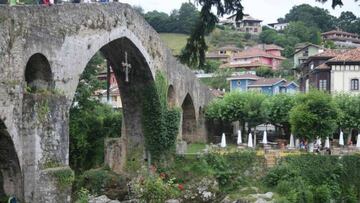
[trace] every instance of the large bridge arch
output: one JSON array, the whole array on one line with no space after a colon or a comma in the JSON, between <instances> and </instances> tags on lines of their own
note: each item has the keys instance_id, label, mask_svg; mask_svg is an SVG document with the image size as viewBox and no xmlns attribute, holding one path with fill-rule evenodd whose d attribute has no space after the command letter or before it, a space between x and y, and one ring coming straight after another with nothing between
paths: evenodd
<instances>
[{"instance_id":1,"label":"large bridge arch","mask_svg":"<svg viewBox=\"0 0 360 203\"><path fill-rule=\"evenodd\" d=\"M157 70L164 72L167 77L169 84L173 85L175 92L175 101L183 101L188 92L192 97L196 118L199 113L197 109L206 105L212 97L207 88L199 82L191 71L186 67L180 64L172 55L169 49L164 46L159 36L146 22L141 16L128 5L117 3L107 4L71 4L48 7L31 6L1 7L0 14L0 116L6 119L19 160L20 165L24 174L24 187L25 201L30 202L53 201L64 202L68 201L66 196L52 191L56 184L51 183L52 179L47 175L55 169L46 167L46 161L56 161L62 166L68 166L68 113L82 72L93 55L100 50L115 67L115 72L126 111L125 119L129 121L133 120L138 122L140 105L138 100L134 99L131 94L140 90L142 86L153 81ZM26 94L26 84L25 69L29 58L36 53L40 53L46 56L51 68L54 89L61 94L46 98L49 110L45 115L40 115L46 122L39 121L40 96ZM124 73L120 65L124 60L124 51L128 52L130 62L133 66L129 84L123 82ZM126 134L133 138L135 143L141 143L141 127L131 126L134 122L129 122L125 125L129 130ZM43 194L56 196L56 198L39 199ZM52 187L43 187L48 184Z\"/></svg>"}]
</instances>

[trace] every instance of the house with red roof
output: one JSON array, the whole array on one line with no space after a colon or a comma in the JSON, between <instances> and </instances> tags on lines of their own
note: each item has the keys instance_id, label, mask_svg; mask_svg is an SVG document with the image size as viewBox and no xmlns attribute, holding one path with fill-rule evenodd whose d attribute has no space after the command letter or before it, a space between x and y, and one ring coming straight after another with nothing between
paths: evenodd
<instances>
[{"instance_id":1,"label":"house with red roof","mask_svg":"<svg viewBox=\"0 0 360 203\"><path fill-rule=\"evenodd\" d=\"M313 88L331 93L344 92L352 94L359 94L360 92L359 84L360 76L360 48L355 49L344 49L326 50L319 54L314 55L308 58L308 60L301 64L300 71L301 71L299 80L300 84L300 90L303 92L308 92L312 88Z\"/></svg>"},{"instance_id":2,"label":"house with red roof","mask_svg":"<svg viewBox=\"0 0 360 203\"><path fill-rule=\"evenodd\" d=\"M333 41L335 45L336 45L339 47L360 47L360 38L358 34L354 33L345 32L341 30L337 29L339 30L334 30L327 32L321 34L323 39L326 40Z\"/></svg>"},{"instance_id":3,"label":"house with red roof","mask_svg":"<svg viewBox=\"0 0 360 203\"><path fill-rule=\"evenodd\" d=\"M286 59L281 55L282 48L276 45L270 44L260 44L233 55L230 59L228 63L222 65L221 68L232 68L237 71L246 70L255 70L260 67L267 67L273 70L277 70L281 64L281 62Z\"/></svg>"},{"instance_id":4,"label":"house with red roof","mask_svg":"<svg viewBox=\"0 0 360 203\"><path fill-rule=\"evenodd\" d=\"M269 95L274 95L280 93L295 93L298 91L298 87L299 87L295 82L291 81L289 82L284 79L280 78L265 78L256 76L255 74L246 73L244 74L236 74L226 79L230 82L230 91L256 91Z\"/></svg>"}]
</instances>

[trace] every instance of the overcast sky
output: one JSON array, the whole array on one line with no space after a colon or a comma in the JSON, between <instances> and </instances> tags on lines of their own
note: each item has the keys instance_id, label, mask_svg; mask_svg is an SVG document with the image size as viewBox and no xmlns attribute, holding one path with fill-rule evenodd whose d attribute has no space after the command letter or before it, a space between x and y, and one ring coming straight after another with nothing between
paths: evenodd
<instances>
[{"instance_id":1,"label":"overcast sky","mask_svg":"<svg viewBox=\"0 0 360 203\"><path fill-rule=\"evenodd\" d=\"M264 20L265 23L270 23L275 22L280 17L282 17L295 5L306 3L323 8L328 9L333 16L339 16L342 11L352 11L355 15L360 16L360 1L356 2L353 0L343 0L345 5L342 7L336 7L336 9L331 9L331 0L324 4L317 2L314 0L242 0L245 12L256 18ZM190 0L120 0L120 2L127 3L138 6L140 5L146 12L154 10L162 11L167 13L171 13L171 10L180 8L180 7L183 2L187 2Z\"/></svg>"}]
</instances>

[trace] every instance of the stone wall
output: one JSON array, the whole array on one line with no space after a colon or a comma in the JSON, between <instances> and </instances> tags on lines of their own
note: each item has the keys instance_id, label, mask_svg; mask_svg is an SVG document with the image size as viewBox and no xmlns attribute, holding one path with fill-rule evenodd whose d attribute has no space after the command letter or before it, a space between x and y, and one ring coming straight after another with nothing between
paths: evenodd
<instances>
[{"instance_id":1,"label":"stone wall","mask_svg":"<svg viewBox=\"0 0 360 203\"><path fill-rule=\"evenodd\" d=\"M213 98L205 86L200 83L189 69L179 63L161 41L159 36L136 11L132 10L129 5L117 3L108 4L68 4L49 7L39 6L0 6L0 119L4 121L15 148L24 180L24 192L25 202L41 202L39 198L42 194L42 186L47 185L46 180L51 185L53 180L48 178L39 179L47 170L68 165L68 150L69 146L68 129L69 110L82 72L93 55L100 50L112 64L122 95L127 138L129 149L140 148L143 142L141 120L141 98L139 94L142 89L153 82L157 70L163 71L174 90L175 105L180 107L185 99L186 95L190 95L193 101L196 123L196 128L202 128L203 122L199 122L199 109L204 107ZM57 92L62 95L53 95L43 96L27 94L27 86L31 86L34 81L40 86L44 86L35 78L26 80L26 68L31 57L39 53L45 57L51 70L51 81L46 78L40 82L46 81L52 92ZM129 56L129 62L133 67L130 76L130 83L125 83L121 64L124 60L126 51ZM62 193L47 191L46 195L52 195L53 199L68 197ZM203 133L199 140L205 140ZM66 198L58 202L67 202Z\"/></svg>"}]
</instances>

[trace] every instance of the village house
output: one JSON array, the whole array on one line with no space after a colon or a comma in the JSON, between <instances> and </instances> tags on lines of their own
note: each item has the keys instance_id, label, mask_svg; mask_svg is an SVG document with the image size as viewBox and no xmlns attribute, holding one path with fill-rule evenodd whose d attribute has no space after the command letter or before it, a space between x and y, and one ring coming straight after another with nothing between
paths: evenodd
<instances>
[{"instance_id":1,"label":"village house","mask_svg":"<svg viewBox=\"0 0 360 203\"><path fill-rule=\"evenodd\" d=\"M326 32L321 34L323 39L324 40L328 40L334 42L334 44L338 46L339 47L360 47L360 38L358 34L353 33L345 32L341 30L331 30L333 31Z\"/></svg>"},{"instance_id":2,"label":"village house","mask_svg":"<svg viewBox=\"0 0 360 203\"><path fill-rule=\"evenodd\" d=\"M277 70L281 64L281 62L286 59L281 55L282 48L276 45L272 44L261 44L248 48L243 51L236 54L229 58L229 62L221 66L221 68L231 68L236 70L234 71L251 70L255 70L260 67L267 67L273 70Z\"/></svg>"},{"instance_id":3,"label":"village house","mask_svg":"<svg viewBox=\"0 0 360 203\"><path fill-rule=\"evenodd\" d=\"M325 63L331 68L331 82L330 89L331 93L342 92L346 92L352 94L360 94L359 88L360 72L360 48L352 49L329 60Z\"/></svg>"},{"instance_id":4,"label":"village house","mask_svg":"<svg viewBox=\"0 0 360 203\"><path fill-rule=\"evenodd\" d=\"M295 82L291 81L292 82L288 82L284 79L280 78L267 78L259 77L254 74L249 73L245 73L245 74L234 75L226 79L230 82L230 91L256 91L269 95L274 95L280 93L288 93L292 94L297 92L298 90L298 86Z\"/></svg>"},{"instance_id":5,"label":"village house","mask_svg":"<svg viewBox=\"0 0 360 203\"><path fill-rule=\"evenodd\" d=\"M111 68L110 70L110 77L109 83L110 81L109 93L109 97L108 99L107 90L105 89L100 89L95 91L93 96L97 99L102 103L111 105L112 107L117 109L122 108L122 103L120 93L117 82L115 74L112 70ZM97 79L101 81L106 82L107 80L107 72L102 72L97 75Z\"/></svg>"},{"instance_id":6,"label":"village house","mask_svg":"<svg viewBox=\"0 0 360 203\"><path fill-rule=\"evenodd\" d=\"M294 66L295 70L297 68L303 63L311 56L315 55L322 52L324 50L321 46L310 43L300 43L295 46L295 52L293 55L294 62Z\"/></svg>"},{"instance_id":7,"label":"village house","mask_svg":"<svg viewBox=\"0 0 360 203\"><path fill-rule=\"evenodd\" d=\"M335 50L327 50L319 54L310 57L306 62L301 65L300 90L303 92L308 92L312 88L313 88L331 93L342 92L353 94L359 94L360 66L360 48L356 49L344 50L345 49Z\"/></svg>"},{"instance_id":8,"label":"village house","mask_svg":"<svg viewBox=\"0 0 360 203\"><path fill-rule=\"evenodd\" d=\"M290 24L288 23L272 23L267 25L269 26L269 27L276 30L277 31L282 31Z\"/></svg>"},{"instance_id":9,"label":"village house","mask_svg":"<svg viewBox=\"0 0 360 203\"><path fill-rule=\"evenodd\" d=\"M262 28L261 24L262 20L257 19L247 14L244 14L243 19L239 21L236 21L236 15L233 15L229 17L225 20L221 22L221 24L228 25L232 26L233 27L240 32L253 34L257 35L261 33L262 32Z\"/></svg>"},{"instance_id":10,"label":"village house","mask_svg":"<svg viewBox=\"0 0 360 203\"><path fill-rule=\"evenodd\" d=\"M221 47L216 49L216 50L206 53L206 59L211 60L215 60L223 62L221 63L226 63L230 57L236 54L243 50L242 49L237 47L234 45L229 45L227 46Z\"/></svg>"},{"instance_id":11,"label":"village house","mask_svg":"<svg viewBox=\"0 0 360 203\"><path fill-rule=\"evenodd\" d=\"M345 52L347 50L337 49L328 49L323 52L309 57L305 62L300 65L300 76L299 80L300 86L300 91L305 92L309 92L310 88L314 88L320 90L330 92L330 67L325 64L326 61L340 54Z\"/></svg>"}]
</instances>

